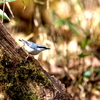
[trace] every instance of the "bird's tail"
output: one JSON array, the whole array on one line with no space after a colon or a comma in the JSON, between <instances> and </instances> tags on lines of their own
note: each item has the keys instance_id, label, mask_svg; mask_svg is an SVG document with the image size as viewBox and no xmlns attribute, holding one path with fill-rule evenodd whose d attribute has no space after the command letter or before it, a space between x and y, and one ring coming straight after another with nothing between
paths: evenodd
<instances>
[{"instance_id":1,"label":"bird's tail","mask_svg":"<svg viewBox=\"0 0 100 100\"><path fill-rule=\"evenodd\" d=\"M24 39L20 39L18 40L22 42L23 40Z\"/></svg>"},{"instance_id":2,"label":"bird's tail","mask_svg":"<svg viewBox=\"0 0 100 100\"><path fill-rule=\"evenodd\" d=\"M19 39L19 41L20 41L24 44L28 42L23 39Z\"/></svg>"}]
</instances>

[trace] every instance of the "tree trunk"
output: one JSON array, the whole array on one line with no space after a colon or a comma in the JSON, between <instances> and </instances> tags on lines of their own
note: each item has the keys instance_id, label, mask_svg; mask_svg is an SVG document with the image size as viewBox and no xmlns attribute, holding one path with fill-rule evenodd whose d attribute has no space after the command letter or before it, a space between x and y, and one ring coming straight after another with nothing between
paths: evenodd
<instances>
[{"instance_id":1,"label":"tree trunk","mask_svg":"<svg viewBox=\"0 0 100 100\"><path fill-rule=\"evenodd\" d=\"M18 46L18 45L15 41L11 36L7 30L1 22L0 25L0 100L72 100L72 99L71 95L67 92L65 86L58 80L54 77L51 77L41 66L38 62L38 61L34 59L34 57L30 55L30 56L25 53L22 48Z\"/></svg>"}]
</instances>

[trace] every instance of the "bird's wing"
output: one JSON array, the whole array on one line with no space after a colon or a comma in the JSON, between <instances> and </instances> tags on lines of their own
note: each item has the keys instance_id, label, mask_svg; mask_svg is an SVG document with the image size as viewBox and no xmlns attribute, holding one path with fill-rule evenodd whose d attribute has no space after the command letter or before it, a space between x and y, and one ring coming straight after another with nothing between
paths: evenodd
<instances>
[{"instance_id":1,"label":"bird's wing","mask_svg":"<svg viewBox=\"0 0 100 100\"><path fill-rule=\"evenodd\" d=\"M26 41L26 43L30 48L34 48L35 49L36 48L36 44L32 42L28 41Z\"/></svg>"},{"instance_id":2,"label":"bird's wing","mask_svg":"<svg viewBox=\"0 0 100 100\"><path fill-rule=\"evenodd\" d=\"M49 49L51 48L48 48L43 45L36 44L32 42L24 40L25 39L19 39L19 41L20 41L24 44L28 45L29 47L34 49L39 48Z\"/></svg>"},{"instance_id":3,"label":"bird's wing","mask_svg":"<svg viewBox=\"0 0 100 100\"><path fill-rule=\"evenodd\" d=\"M32 42L24 40L25 39L20 39L21 42L24 42L22 43L27 45L31 48L35 48L36 46L36 44Z\"/></svg>"}]
</instances>

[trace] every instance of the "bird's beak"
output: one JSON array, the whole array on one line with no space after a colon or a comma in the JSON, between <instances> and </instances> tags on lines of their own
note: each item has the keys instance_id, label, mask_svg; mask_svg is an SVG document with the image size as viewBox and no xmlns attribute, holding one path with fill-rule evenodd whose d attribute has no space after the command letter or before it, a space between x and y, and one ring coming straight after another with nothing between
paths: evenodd
<instances>
[{"instance_id":1,"label":"bird's beak","mask_svg":"<svg viewBox=\"0 0 100 100\"><path fill-rule=\"evenodd\" d=\"M19 41L22 41L20 38Z\"/></svg>"},{"instance_id":2,"label":"bird's beak","mask_svg":"<svg viewBox=\"0 0 100 100\"><path fill-rule=\"evenodd\" d=\"M49 49L51 48L47 48L45 49Z\"/></svg>"}]
</instances>

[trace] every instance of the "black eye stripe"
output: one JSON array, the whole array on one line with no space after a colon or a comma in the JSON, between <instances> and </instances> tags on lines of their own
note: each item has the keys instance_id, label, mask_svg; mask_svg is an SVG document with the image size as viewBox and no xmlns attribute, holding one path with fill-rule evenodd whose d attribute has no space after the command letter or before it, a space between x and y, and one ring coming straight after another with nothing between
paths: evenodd
<instances>
[{"instance_id":1,"label":"black eye stripe","mask_svg":"<svg viewBox=\"0 0 100 100\"><path fill-rule=\"evenodd\" d=\"M39 46L36 47L39 48L50 49L50 48Z\"/></svg>"},{"instance_id":2,"label":"black eye stripe","mask_svg":"<svg viewBox=\"0 0 100 100\"><path fill-rule=\"evenodd\" d=\"M45 48L46 50L46 47L36 46L39 48Z\"/></svg>"}]
</instances>

